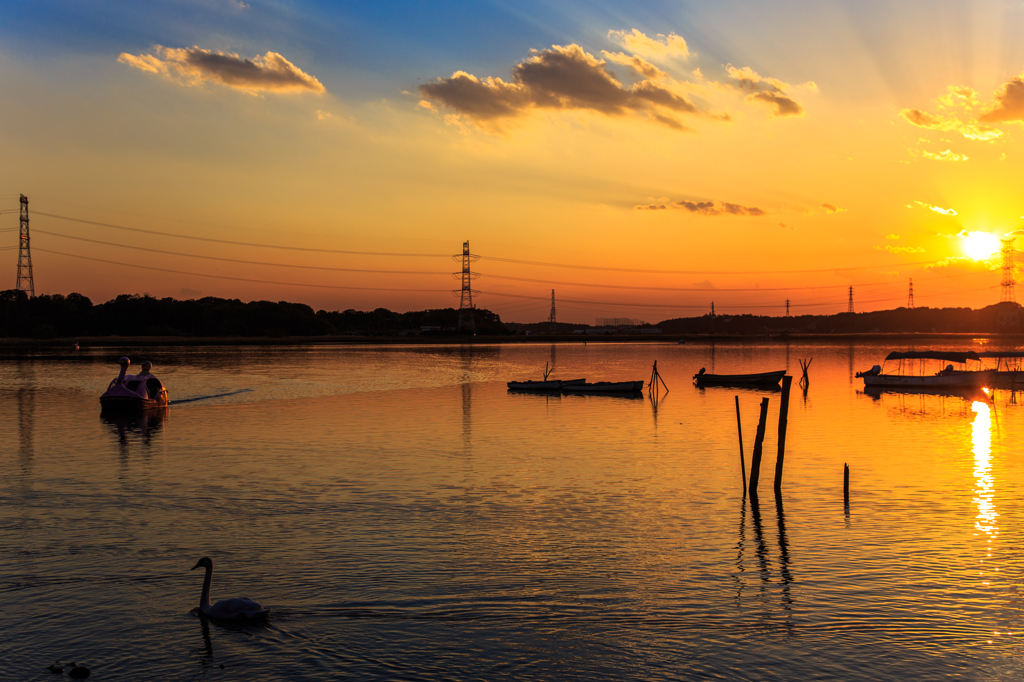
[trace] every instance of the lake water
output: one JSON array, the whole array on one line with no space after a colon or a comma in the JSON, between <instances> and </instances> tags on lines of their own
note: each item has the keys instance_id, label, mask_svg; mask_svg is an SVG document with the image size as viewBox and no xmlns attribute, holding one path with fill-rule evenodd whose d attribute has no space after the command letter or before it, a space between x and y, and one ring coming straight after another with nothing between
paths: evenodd
<instances>
[{"instance_id":1,"label":"lake water","mask_svg":"<svg viewBox=\"0 0 1024 682\"><path fill-rule=\"evenodd\" d=\"M178 404L143 420L101 419L97 397L117 372L118 347L0 359L0 679L54 680L45 667L57 660L90 666L95 680L290 680L915 679L1013 679L1024 674L1024 460L1024 395L997 390L989 399L865 393L852 373L880 362L891 348L871 344L765 345L577 344L550 346L452 346L152 348L129 352L135 361L150 358ZM690 378L701 367L724 374L786 368L799 377L798 358L813 358L808 392L792 391L782 499L772 493L780 393L721 388L695 389ZM647 381L654 360L671 391L660 399L509 394L506 380L539 377L546 362L556 366L555 377ZM214 559L213 598L249 595L273 609L268 622L246 626L209 623L195 616L203 575L189 570L202 555ZM739 394L748 467L761 397L770 398L759 503L742 495L734 400ZM851 468L850 507L843 502L843 463ZM978 348L982 338L954 348Z\"/></svg>"}]
</instances>

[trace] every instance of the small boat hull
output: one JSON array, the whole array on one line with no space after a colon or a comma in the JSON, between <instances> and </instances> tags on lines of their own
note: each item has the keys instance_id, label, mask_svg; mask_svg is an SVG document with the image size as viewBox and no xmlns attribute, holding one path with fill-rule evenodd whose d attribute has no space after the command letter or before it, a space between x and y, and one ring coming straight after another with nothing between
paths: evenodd
<instances>
[{"instance_id":1,"label":"small boat hull","mask_svg":"<svg viewBox=\"0 0 1024 682\"><path fill-rule=\"evenodd\" d=\"M574 380L524 381L517 381L507 382L507 388L511 390L528 390L551 391L560 391L563 387L580 385L585 383L586 379L572 379Z\"/></svg>"},{"instance_id":2,"label":"small boat hull","mask_svg":"<svg viewBox=\"0 0 1024 682\"><path fill-rule=\"evenodd\" d=\"M705 374L698 374L694 376L694 383L698 386L769 386L778 385L782 378L786 374L786 370L769 372L737 375Z\"/></svg>"},{"instance_id":3,"label":"small boat hull","mask_svg":"<svg viewBox=\"0 0 1024 682\"><path fill-rule=\"evenodd\" d=\"M644 381L628 381L624 382L609 382L583 383L566 386L565 390L575 393L634 393L642 391L644 385Z\"/></svg>"},{"instance_id":4,"label":"small boat hull","mask_svg":"<svg viewBox=\"0 0 1024 682\"><path fill-rule=\"evenodd\" d=\"M507 388L518 390L559 390L561 386L561 382L556 380L551 381L512 381L507 383Z\"/></svg>"}]
</instances>

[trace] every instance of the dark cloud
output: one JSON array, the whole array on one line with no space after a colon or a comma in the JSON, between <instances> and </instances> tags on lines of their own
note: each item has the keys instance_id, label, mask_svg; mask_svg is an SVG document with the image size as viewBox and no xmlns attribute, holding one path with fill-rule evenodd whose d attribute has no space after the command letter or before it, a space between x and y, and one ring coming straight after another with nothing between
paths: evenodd
<instances>
[{"instance_id":1,"label":"dark cloud","mask_svg":"<svg viewBox=\"0 0 1024 682\"><path fill-rule=\"evenodd\" d=\"M304 72L278 53L272 52L250 59L230 54L198 48L170 48L155 45L154 54L132 55L123 52L117 60L141 70L179 79L194 86L206 82L212 82L252 93L261 91L282 92L296 92L307 91L319 94L325 92L324 86L314 77Z\"/></svg>"},{"instance_id":2,"label":"dark cloud","mask_svg":"<svg viewBox=\"0 0 1024 682\"><path fill-rule=\"evenodd\" d=\"M917 109L905 109L900 113L907 121L917 126L934 129L936 128L945 129L948 127L948 122L940 118Z\"/></svg>"},{"instance_id":3,"label":"dark cloud","mask_svg":"<svg viewBox=\"0 0 1024 682\"><path fill-rule=\"evenodd\" d=\"M987 111L980 116L978 120L984 122L1024 121L1024 80L1019 76L1014 76L995 92L995 103L989 107Z\"/></svg>"},{"instance_id":4,"label":"dark cloud","mask_svg":"<svg viewBox=\"0 0 1024 682\"><path fill-rule=\"evenodd\" d=\"M725 66L733 87L749 94L746 101L766 104L773 109L773 116L779 117L794 116L800 116L804 114L804 109L797 101L787 94L794 86L775 78L763 77L749 67L737 68L730 65ZM811 81L800 87L812 90L817 90L817 85Z\"/></svg>"},{"instance_id":5,"label":"dark cloud","mask_svg":"<svg viewBox=\"0 0 1024 682\"><path fill-rule=\"evenodd\" d=\"M419 87L423 98L439 102L477 121L491 121L520 115L532 108L591 110L612 116L641 113L673 128L682 129L682 125L665 112L698 114L694 104L687 99L650 80L642 80L627 88L607 69L606 63L585 52L579 45L553 46L550 50L535 51L534 55L512 68L512 83L496 78L481 79L462 71Z\"/></svg>"},{"instance_id":6,"label":"dark cloud","mask_svg":"<svg viewBox=\"0 0 1024 682\"><path fill-rule=\"evenodd\" d=\"M804 112L802 106L789 96L772 91L764 91L749 96L748 99L762 102L774 107L774 116L780 117L791 116L801 116Z\"/></svg>"},{"instance_id":7,"label":"dark cloud","mask_svg":"<svg viewBox=\"0 0 1024 682\"><path fill-rule=\"evenodd\" d=\"M763 209L756 207L748 207L733 203L713 201L695 201L682 200L667 204L652 204L635 206L634 210L657 210L676 209L707 216L732 215L757 217L767 215Z\"/></svg>"}]
</instances>

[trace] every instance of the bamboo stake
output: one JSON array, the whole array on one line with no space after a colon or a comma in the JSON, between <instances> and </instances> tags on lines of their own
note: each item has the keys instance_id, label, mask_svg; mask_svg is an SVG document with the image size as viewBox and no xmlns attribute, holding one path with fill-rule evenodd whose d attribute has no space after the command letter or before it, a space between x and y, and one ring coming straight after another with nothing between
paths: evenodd
<instances>
[{"instance_id":1,"label":"bamboo stake","mask_svg":"<svg viewBox=\"0 0 1024 682\"><path fill-rule=\"evenodd\" d=\"M745 465L743 444L742 429L740 415L739 397L738 394L735 398L737 424L739 441L739 450L741 462L741 471L743 482L743 487L744 495L746 495L747 485L746 469Z\"/></svg>"},{"instance_id":2,"label":"bamboo stake","mask_svg":"<svg viewBox=\"0 0 1024 682\"><path fill-rule=\"evenodd\" d=\"M769 398L763 398L761 403L759 421L756 433L752 456L752 463L749 481L749 494L752 500L756 499L762 453L763 441L765 433L766 421L769 402Z\"/></svg>"},{"instance_id":3,"label":"bamboo stake","mask_svg":"<svg viewBox=\"0 0 1024 682\"><path fill-rule=\"evenodd\" d=\"M787 375L782 378L782 392L779 417L778 446L774 484L774 488L776 495L781 494L781 488L783 472L785 452L785 443L788 424L788 415L789 399L792 381L792 377Z\"/></svg>"}]
</instances>

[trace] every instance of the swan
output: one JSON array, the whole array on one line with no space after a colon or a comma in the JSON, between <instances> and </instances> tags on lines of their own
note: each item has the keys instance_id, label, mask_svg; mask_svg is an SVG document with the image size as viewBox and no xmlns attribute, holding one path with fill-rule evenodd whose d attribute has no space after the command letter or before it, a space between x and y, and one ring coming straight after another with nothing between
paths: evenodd
<instances>
[{"instance_id":1,"label":"swan","mask_svg":"<svg viewBox=\"0 0 1024 682\"><path fill-rule=\"evenodd\" d=\"M223 620L246 619L259 618L267 615L270 609L247 597L224 599L211 604L210 597L210 589L212 580L213 562L209 557L202 557L191 570L202 567L206 569L199 607L199 611L203 615L213 619Z\"/></svg>"}]
</instances>

